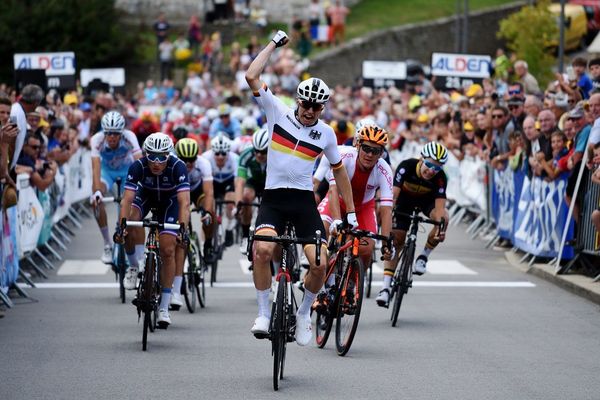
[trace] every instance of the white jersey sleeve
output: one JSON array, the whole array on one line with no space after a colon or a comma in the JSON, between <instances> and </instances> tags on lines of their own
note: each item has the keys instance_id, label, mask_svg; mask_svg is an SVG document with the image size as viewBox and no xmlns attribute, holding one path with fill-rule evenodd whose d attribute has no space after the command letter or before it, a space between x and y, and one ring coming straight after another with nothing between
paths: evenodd
<instances>
[{"instance_id":1,"label":"white jersey sleeve","mask_svg":"<svg viewBox=\"0 0 600 400\"><path fill-rule=\"evenodd\" d=\"M100 150L102 145L104 141L104 135L103 131L100 131L95 134L94 134L90 140L91 153L91 157L94 158L99 158L101 157Z\"/></svg>"},{"instance_id":2,"label":"white jersey sleeve","mask_svg":"<svg viewBox=\"0 0 600 400\"><path fill-rule=\"evenodd\" d=\"M195 164L195 168L199 169L201 173L202 179L204 181L213 181L213 180L212 168L210 162L206 159L202 157L198 157Z\"/></svg>"},{"instance_id":3,"label":"white jersey sleeve","mask_svg":"<svg viewBox=\"0 0 600 400\"><path fill-rule=\"evenodd\" d=\"M324 178L328 177L330 170L330 165L328 161L322 158L313 176L313 178L321 182Z\"/></svg>"},{"instance_id":4,"label":"white jersey sleeve","mask_svg":"<svg viewBox=\"0 0 600 400\"><path fill-rule=\"evenodd\" d=\"M323 123L322 125L323 133L326 141L324 146L323 151L329 162L333 166L338 166L341 160L341 156L338 148L337 141L335 133L331 127Z\"/></svg>"},{"instance_id":5,"label":"white jersey sleeve","mask_svg":"<svg viewBox=\"0 0 600 400\"><path fill-rule=\"evenodd\" d=\"M289 109L280 99L273 94L266 84L262 83L262 85L258 92L254 92L254 97L257 102L264 112L266 116L267 121L269 125L269 132L272 133L272 125L279 115L287 113Z\"/></svg>"},{"instance_id":6,"label":"white jersey sleeve","mask_svg":"<svg viewBox=\"0 0 600 400\"><path fill-rule=\"evenodd\" d=\"M380 205L393 207L393 176L392 171L390 166L387 162L380 158L375 168L377 171L378 184L380 191Z\"/></svg>"},{"instance_id":7,"label":"white jersey sleeve","mask_svg":"<svg viewBox=\"0 0 600 400\"><path fill-rule=\"evenodd\" d=\"M142 151L139 145L139 143L137 137L134 132L133 132L129 130L124 130L123 135L125 139L131 146L131 156L136 155L141 153Z\"/></svg>"}]
</instances>

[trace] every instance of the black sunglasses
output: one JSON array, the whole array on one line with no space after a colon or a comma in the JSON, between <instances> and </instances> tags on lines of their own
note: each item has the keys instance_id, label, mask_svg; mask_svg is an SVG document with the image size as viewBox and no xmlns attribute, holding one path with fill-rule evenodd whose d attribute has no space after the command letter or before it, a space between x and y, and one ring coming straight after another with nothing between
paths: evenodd
<instances>
[{"instance_id":1,"label":"black sunglasses","mask_svg":"<svg viewBox=\"0 0 600 400\"><path fill-rule=\"evenodd\" d=\"M496 114L492 114L492 119L499 119L504 118L504 115Z\"/></svg>"},{"instance_id":2,"label":"black sunglasses","mask_svg":"<svg viewBox=\"0 0 600 400\"><path fill-rule=\"evenodd\" d=\"M314 111L319 111L323 109L324 105L322 104L312 102L304 100L303 99L300 103L303 108L307 109L311 109Z\"/></svg>"},{"instance_id":3,"label":"black sunglasses","mask_svg":"<svg viewBox=\"0 0 600 400\"><path fill-rule=\"evenodd\" d=\"M362 151L363 151L368 154L378 155L382 154L383 150L383 148L379 147L375 147L369 146L365 144L362 144L360 147Z\"/></svg>"},{"instance_id":4,"label":"black sunglasses","mask_svg":"<svg viewBox=\"0 0 600 400\"><path fill-rule=\"evenodd\" d=\"M263 150L260 150L254 149L254 151L257 155L258 154L266 155L268 151L267 149Z\"/></svg>"},{"instance_id":5,"label":"black sunglasses","mask_svg":"<svg viewBox=\"0 0 600 400\"><path fill-rule=\"evenodd\" d=\"M106 136L120 136L121 134L121 132L113 131L107 131L105 132L104 132Z\"/></svg>"},{"instance_id":6,"label":"black sunglasses","mask_svg":"<svg viewBox=\"0 0 600 400\"><path fill-rule=\"evenodd\" d=\"M226 156L227 154L227 152L214 152L214 155L217 156Z\"/></svg>"}]
</instances>

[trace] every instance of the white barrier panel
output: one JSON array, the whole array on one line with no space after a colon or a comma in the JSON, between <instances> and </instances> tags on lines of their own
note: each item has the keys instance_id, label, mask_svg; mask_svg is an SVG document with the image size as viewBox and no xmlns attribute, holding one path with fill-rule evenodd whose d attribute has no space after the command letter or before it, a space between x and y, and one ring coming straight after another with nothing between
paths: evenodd
<instances>
[{"instance_id":1,"label":"white barrier panel","mask_svg":"<svg viewBox=\"0 0 600 400\"><path fill-rule=\"evenodd\" d=\"M470 205L466 199L462 196L460 184L460 162L452 152L448 152L448 160L444 167L444 171L447 177L447 182L446 195L448 199L454 201L462 207Z\"/></svg>"},{"instance_id":2,"label":"white barrier panel","mask_svg":"<svg viewBox=\"0 0 600 400\"><path fill-rule=\"evenodd\" d=\"M19 259L26 253L32 251L37 247L38 240L42 227L44 219L44 212L35 192L34 188L30 186L30 178L28 174L19 174L17 177L17 186L19 193L18 206L19 244Z\"/></svg>"},{"instance_id":3,"label":"white barrier panel","mask_svg":"<svg viewBox=\"0 0 600 400\"><path fill-rule=\"evenodd\" d=\"M67 201L69 205L88 198L91 194L92 187L91 170L91 159L90 152L80 149L70 158L68 163L69 167L69 172L67 186Z\"/></svg>"},{"instance_id":4,"label":"white barrier panel","mask_svg":"<svg viewBox=\"0 0 600 400\"><path fill-rule=\"evenodd\" d=\"M68 201L68 185L69 167L68 163L64 163L58 170L55 176L54 181L56 186L53 190L56 197L54 200L56 204L56 210L53 216L53 223L57 223L67 215L70 204Z\"/></svg>"},{"instance_id":5,"label":"white barrier panel","mask_svg":"<svg viewBox=\"0 0 600 400\"><path fill-rule=\"evenodd\" d=\"M470 205L474 206L484 213L486 210L486 199L487 201L485 182L485 163L481 159L467 156L460 162L460 185L461 193Z\"/></svg>"}]
</instances>

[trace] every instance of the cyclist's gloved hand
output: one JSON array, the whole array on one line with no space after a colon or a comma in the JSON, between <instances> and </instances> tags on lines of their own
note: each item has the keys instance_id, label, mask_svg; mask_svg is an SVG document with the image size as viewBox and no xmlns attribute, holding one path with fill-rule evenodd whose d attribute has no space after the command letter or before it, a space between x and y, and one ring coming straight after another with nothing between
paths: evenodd
<instances>
[{"instance_id":1,"label":"cyclist's gloved hand","mask_svg":"<svg viewBox=\"0 0 600 400\"><path fill-rule=\"evenodd\" d=\"M435 238L440 242L443 242L445 239L447 225L444 217L441 219L442 225L437 227L437 233Z\"/></svg>"},{"instance_id":2,"label":"cyclist's gloved hand","mask_svg":"<svg viewBox=\"0 0 600 400\"><path fill-rule=\"evenodd\" d=\"M284 31L280 30L273 36L272 40L275 44L277 48L281 47L288 43L289 39L287 35Z\"/></svg>"},{"instance_id":3,"label":"cyclist's gloved hand","mask_svg":"<svg viewBox=\"0 0 600 400\"><path fill-rule=\"evenodd\" d=\"M386 245L388 244L383 244L381 248L382 255L384 260L388 261L394 258L395 256L396 250L395 252L395 247L392 246L391 249Z\"/></svg>"},{"instance_id":4,"label":"cyclist's gloved hand","mask_svg":"<svg viewBox=\"0 0 600 400\"><path fill-rule=\"evenodd\" d=\"M359 226L355 212L348 212L346 215L346 221L348 225L349 225L351 229L357 229Z\"/></svg>"},{"instance_id":5,"label":"cyclist's gloved hand","mask_svg":"<svg viewBox=\"0 0 600 400\"><path fill-rule=\"evenodd\" d=\"M332 234L335 232L339 231L339 230L343 224L343 221L336 219L331 224L329 228L329 233Z\"/></svg>"},{"instance_id":6,"label":"cyclist's gloved hand","mask_svg":"<svg viewBox=\"0 0 600 400\"><path fill-rule=\"evenodd\" d=\"M212 216L208 211L204 210L202 213L201 220L204 226L208 226L211 225L212 221Z\"/></svg>"},{"instance_id":7,"label":"cyclist's gloved hand","mask_svg":"<svg viewBox=\"0 0 600 400\"><path fill-rule=\"evenodd\" d=\"M186 248L189 244L189 236L188 232L184 223L181 223L180 226L179 232L177 236L177 243Z\"/></svg>"},{"instance_id":8,"label":"cyclist's gloved hand","mask_svg":"<svg viewBox=\"0 0 600 400\"><path fill-rule=\"evenodd\" d=\"M126 220L127 219L123 218L120 225L118 226L117 227L113 236L113 241L116 243L120 244L124 244L125 240L124 239L127 234L126 227Z\"/></svg>"},{"instance_id":9,"label":"cyclist's gloved hand","mask_svg":"<svg viewBox=\"0 0 600 400\"><path fill-rule=\"evenodd\" d=\"M103 197L103 195L101 191L97 190L96 192L91 195L90 200L90 204L92 205L96 205L102 201Z\"/></svg>"}]
</instances>

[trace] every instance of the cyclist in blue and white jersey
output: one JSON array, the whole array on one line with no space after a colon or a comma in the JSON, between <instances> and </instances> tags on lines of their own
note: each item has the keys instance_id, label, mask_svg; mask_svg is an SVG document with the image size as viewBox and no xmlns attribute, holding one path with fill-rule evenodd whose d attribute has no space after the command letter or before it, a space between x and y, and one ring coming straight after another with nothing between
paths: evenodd
<instances>
[{"instance_id":1,"label":"cyclist in blue and white jersey","mask_svg":"<svg viewBox=\"0 0 600 400\"><path fill-rule=\"evenodd\" d=\"M232 142L224 132L220 132L211 141L211 149L203 153L202 157L206 159L210 162L213 174L214 194L214 198L233 202L235 199L235 191L234 181L238 166L239 156L231 150ZM230 247L233 243L233 229L235 226L235 220L233 217L234 204L227 204L224 221L222 223L226 230L225 238L224 245Z\"/></svg>"},{"instance_id":2,"label":"cyclist in blue and white jersey","mask_svg":"<svg viewBox=\"0 0 600 400\"><path fill-rule=\"evenodd\" d=\"M176 266L183 265L186 247L189 240L186 227L190 217L190 187L185 163L172 154L173 150L173 144L170 138L161 132L156 132L147 137L143 145L145 156L132 164L128 171L124 195L121 205L121 214L119 220L126 219L134 221L140 221L154 208L157 213L156 218L162 223L179 223L180 227L179 231L161 229L159 237L160 255L162 261L160 281L162 289L161 301L159 307L159 314L157 320L159 327L166 328L171 322L170 316L168 312ZM124 286L128 289L135 289L139 270L131 265L124 279ZM121 226L114 235L115 242L122 243L124 238L128 234L126 226ZM133 229L130 234L135 234ZM136 238L135 243L140 239Z\"/></svg>"},{"instance_id":3,"label":"cyclist in blue and white jersey","mask_svg":"<svg viewBox=\"0 0 600 400\"><path fill-rule=\"evenodd\" d=\"M135 135L131 130L125 130L125 120L121 114L115 111L111 111L102 116L101 123L102 130L93 135L91 139L92 175L93 180L92 187L93 194L90 200L91 204L98 207L97 221L104 240L104 249L101 260L108 265L112 260L112 245L107 224L107 215L102 199L104 194L111 190L117 178L121 178L121 190L124 186L128 169L133 162L141 157L142 153ZM130 261L134 261L135 254L128 254Z\"/></svg>"},{"instance_id":4,"label":"cyclist in blue and white jersey","mask_svg":"<svg viewBox=\"0 0 600 400\"><path fill-rule=\"evenodd\" d=\"M231 115L232 110L230 105L226 104L221 104L218 108L219 118L213 120L210 127L209 134L210 139L212 139L222 132L231 140L233 140L241 135L241 129L240 122L236 118Z\"/></svg>"}]
</instances>

